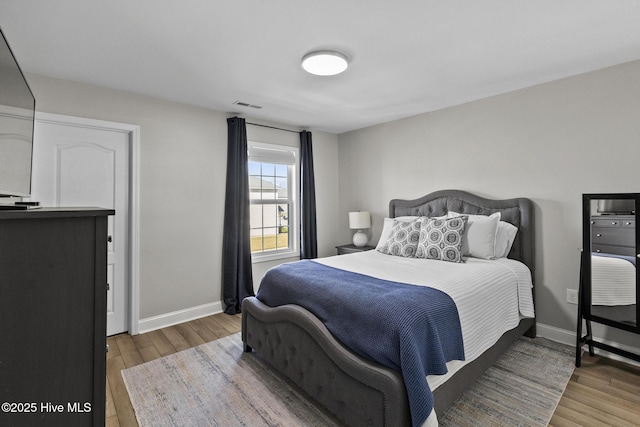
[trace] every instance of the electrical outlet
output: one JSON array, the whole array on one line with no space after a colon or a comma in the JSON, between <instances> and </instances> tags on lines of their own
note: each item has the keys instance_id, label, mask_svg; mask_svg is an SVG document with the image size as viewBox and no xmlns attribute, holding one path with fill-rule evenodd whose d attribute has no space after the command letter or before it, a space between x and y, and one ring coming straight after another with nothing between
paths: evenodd
<instances>
[{"instance_id":1,"label":"electrical outlet","mask_svg":"<svg viewBox=\"0 0 640 427\"><path fill-rule=\"evenodd\" d=\"M574 289L566 289L566 295L567 303L576 304L578 304L578 291Z\"/></svg>"}]
</instances>

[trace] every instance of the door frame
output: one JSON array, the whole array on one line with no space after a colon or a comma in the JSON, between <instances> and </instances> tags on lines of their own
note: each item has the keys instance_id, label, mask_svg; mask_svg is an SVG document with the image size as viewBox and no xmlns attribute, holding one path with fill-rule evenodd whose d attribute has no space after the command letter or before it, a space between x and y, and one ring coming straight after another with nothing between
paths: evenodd
<instances>
[{"instance_id":1,"label":"door frame","mask_svg":"<svg viewBox=\"0 0 640 427\"><path fill-rule=\"evenodd\" d=\"M129 137L129 234L128 238L129 254L128 264L129 262L128 280L129 284L128 305L128 327L130 335L137 335L139 331L139 298L140 254L139 250L140 246L140 220L139 216L140 206L140 126L135 125L94 119L41 112L36 111L35 118L36 122L55 124L126 133Z\"/></svg>"}]
</instances>

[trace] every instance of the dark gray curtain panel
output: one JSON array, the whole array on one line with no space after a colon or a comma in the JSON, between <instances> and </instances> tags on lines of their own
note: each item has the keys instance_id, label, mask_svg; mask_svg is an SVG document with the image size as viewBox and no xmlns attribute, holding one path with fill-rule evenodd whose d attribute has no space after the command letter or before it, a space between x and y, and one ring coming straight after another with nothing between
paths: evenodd
<instances>
[{"instance_id":1,"label":"dark gray curtain panel","mask_svg":"<svg viewBox=\"0 0 640 427\"><path fill-rule=\"evenodd\" d=\"M240 313L243 299L249 296L254 296L252 272L250 237L249 186L248 171L248 151L245 119L236 117L227 119L228 133L227 169L223 241L223 276L222 281L223 299L226 306L225 313L232 314Z\"/></svg>"},{"instance_id":2,"label":"dark gray curtain panel","mask_svg":"<svg viewBox=\"0 0 640 427\"><path fill-rule=\"evenodd\" d=\"M315 186L312 149L312 133L307 130L300 132L301 174L300 183L301 214L300 259L310 259L317 258L317 239Z\"/></svg>"}]
</instances>

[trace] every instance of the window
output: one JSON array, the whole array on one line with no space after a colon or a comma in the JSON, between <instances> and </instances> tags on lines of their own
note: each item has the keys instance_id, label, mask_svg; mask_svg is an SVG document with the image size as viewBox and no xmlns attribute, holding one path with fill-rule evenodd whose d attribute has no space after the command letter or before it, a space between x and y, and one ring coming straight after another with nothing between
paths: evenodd
<instances>
[{"instance_id":1,"label":"window","mask_svg":"<svg viewBox=\"0 0 640 427\"><path fill-rule=\"evenodd\" d=\"M250 206L251 250L253 259L262 261L266 260L296 256L298 252L298 232L297 179L299 167L299 157L298 148L250 142L248 160L250 196Z\"/></svg>"}]
</instances>

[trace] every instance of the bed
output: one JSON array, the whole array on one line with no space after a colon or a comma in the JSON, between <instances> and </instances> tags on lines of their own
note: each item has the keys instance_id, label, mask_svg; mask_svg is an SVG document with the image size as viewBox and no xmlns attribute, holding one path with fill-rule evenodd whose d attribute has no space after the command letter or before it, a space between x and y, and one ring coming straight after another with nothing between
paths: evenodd
<instances>
[{"instance_id":1,"label":"bed","mask_svg":"<svg viewBox=\"0 0 640 427\"><path fill-rule=\"evenodd\" d=\"M591 314L612 320L633 325L636 325L636 257L614 254L593 252L591 260Z\"/></svg>"},{"instance_id":2,"label":"bed","mask_svg":"<svg viewBox=\"0 0 640 427\"><path fill-rule=\"evenodd\" d=\"M254 296L243 301L242 338L246 351L255 351L257 355L336 417L339 421L348 425L367 425L396 426L416 424L412 418L405 380L401 371L389 368L357 353L335 337L318 317L298 304L287 304L271 307ZM527 199L491 200L458 190L443 190L412 200L392 200L389 205L389 218L441 217L448 218L457 215L476 215L489 216L499 214L500 221L518 228L508 252L508 259L518 261L528 268L531 288L535 274L534 211L532 202ZM517 317L515 325L500 335L478 356L464 362L450 361L447 367L457 364L447 375L446 381L437 381L440 376L429 376L429 385L433 390L433 414L442 413L507 349L522 335L535 337L535 315ZM366 253L327 258L321 265L342 269L345 263L359 266ZM471 261L466 257L468 266L484 265L494 261ZM533 289L531 289L531 310L533 310ZM438 385L432 385L431 378L436 378ZM432 423L437 417L430 416L428 422ZM477 337L480 341L484 333L480 333ZM442 260L434 263L449 264ZM508 265L509 260L499 261ZM380 256L372 251L371 256ZM355 275L364 271L353 271ZM391 258L404 258L382 255Z\"/></svg>"}]
</instances>

